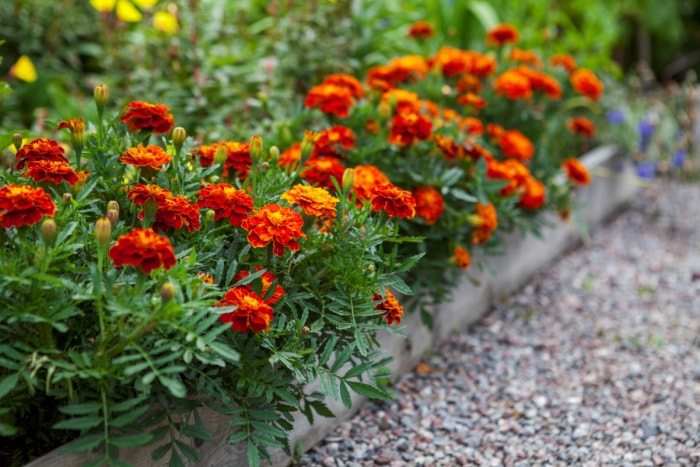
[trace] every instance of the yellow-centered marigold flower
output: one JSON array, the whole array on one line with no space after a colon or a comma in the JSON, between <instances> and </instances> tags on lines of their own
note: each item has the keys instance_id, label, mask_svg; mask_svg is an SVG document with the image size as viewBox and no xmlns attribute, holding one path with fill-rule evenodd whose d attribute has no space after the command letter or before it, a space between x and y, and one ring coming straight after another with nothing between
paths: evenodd
<instances>
[{"instance_id":1,"label":"yellow-centered marigold flower","mask_svg":"<svg viewBox=\"0 0 700 467\"><path fill-rule=\"evenodd\" d=\"M336 206L339 200L322 188L305 185L297 184L282 194L281 199L293 204L298 204L305 214L319 217L336 218Z\"/></svg>"}]
</instances>

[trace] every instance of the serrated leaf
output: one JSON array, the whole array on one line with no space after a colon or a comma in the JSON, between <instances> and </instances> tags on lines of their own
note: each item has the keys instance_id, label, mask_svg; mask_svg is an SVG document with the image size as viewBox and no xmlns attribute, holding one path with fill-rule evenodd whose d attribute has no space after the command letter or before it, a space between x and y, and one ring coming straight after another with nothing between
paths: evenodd
<instances>
[{"instance_id":1,"label":"serrated leaf","mask_svg":"<svg viewBox=\"0 0 700 467\"><path fill-rule=\"evenodd\" d=\"M173 396L179 398L183 398L186 396L187 392L186 388L184 384L178 380L162 376L161 375L158 379L160 383L168 389Z\"/></svg>"},{"instance_id":2,"label":"serrated leaf","mask_svg":"<svg viewBox=\"0 0 700 467\"><path fill-rule=\"evenodd\" d=\"M177 446L182 453L186 458L192 462L196 462L199 458L199 452L194 448L183 442L177 439L175 442Z\"/></svg>"},{"instance_id":3,"label":"serrated leaf","mask_svg":"<svg viewBox=\"0 0 700 467\"><path fill-rule=\"evenodd\" d=\"M96 434L88 435L81 437L67 444L64 445L59 449L63 452L70 453L76 453L89 451L96 448L101 445L104 440L104 434L100 433L101 434Z\"/></svg>"},{"instance_id":4,"label":"serrated leaf","mask_svg":"<svg viewBox=\"0 0 700 467\"><path fill-rule=\"evenodd\" d=\"M65 406L59 407L59 412L69 415L85 415L92 414L96 413L100 411L102 407L100 403L96 402L90 402L81 404L76 404Z\"/></svg>"},{"instance_id":5,"label":"serrated leaf","mask_svg":"<svg viewBox=\"0 0 700 467\"><path fill-rule=\"evenodd\" d=\"M286 437L286 433L282 430L274 426L268 424L253 420L251 424L256 430L260 432L276 438L282 437Z\"/></svg>"},{"instance_id":6,"label":"serrated leaf","mask_svg":"<svg viewBox=\"0 0 700 467\"><path fill-rule=\"evenodd\" d=\"M132 410L127 412L122 415L115 418L110 421L110 425L118 427L124 427L128 425L136 420L150 408L146 405Z\"/></svg>"},{"instance_id":7,"label":"serrated leaf","mask_svg":"<svg viewBox=\"0 0 700 467\"><path fill-rule=\"evenodd\" d=\"M0 383L0 399L14 389L17 383L19 377L19 373L13 373L3 379Z\"/></svg>"},{"instance_id":8,"label":"serrated leaf","mask_svg":"<svg viewBox=\"0 0 700 467\"><path fill-rule=\"evenodd\" d=\"M349 371L345 373L344 378L347 379L355 378L368 370L374 366L374 362L370 361L361 364L353 366Z\"/></svg>"},{"instance_id":9,"label":"serrated leaf","mask_svg":"<svg viewBox=\"0 0 700 467\"><path fill-rule=\"evenodd\" d=\"M220 356L229 362L236 363L240 361L240 354L236 351L225 344L217 342L210 342L209 345L213 352Z\"/></svg>"},{"instance_id":10,"label":"serrated leaf","mask_svg":"<svg viewBox=\"0 0 700 467\"><path fill-rule=\"evenodd\" d=\"M342 402L347 409L351 409L352 405L352 402L350 394L347 387L345 383L341 381L339 385L340 387L340 393Z\"/></svg>"},{"instance_id":11,"label":"serrated leaf","mask_svg":"<svg viewBox=\"0 0 700 467\"><path fill-rule=\"evenodd\" d=\"M103 421L102 417L93 415L89 416L77 417L71 419L63 420L53 425L53 429L59 429L82 430L92 428L102 423Z\"/></svg>"},{"instance_id":12,"label":"serrated leaf","mask_svg":"<svg viewBox=\"0 0 700 467\"><path fill-rule=\"evenodd\" d=\"M131 409L147 399L147 395L143 395L136 398L126 400L122 402L115 404L111 406L111 412L123 412Z\"/></svg>"},{"instance_id":13,"label":"serrated leaf","mask_svg":"<svg viewBox=\"0 0 700 467\"><path fill-rule=\"evenodd\" d=\"M242 441L248 437L248 432L244 431L238 431L232 435L227 438L227 443L230 444L235 444Z\"/></svg>"},{"instance_id":14,"label":"serrated leaf","mask_svg":"<svg viewBox=\"0 0 700 467\"><path fill-rule=\"evenodd\" d=\"M173 449L171 452L172 454L169 460L169 467L186 467L176 450Z\"/></svg>"},{"instance_id":15,"label":"serrated leaf","mask_svg":"<svg viewBox=\"0 0 700 467\"><path fill-rule=\"evenodd\" d=\"M187 425L181 432L182 434L198 439L202 440L207 441L211 439L211 434L207 430L200 426L194 425Z\"/></svg>"},{"instance_id":16,"label":"serrated leaf","mask_svg":"<svg viewBox=\"0 0 700 467\"><path fill-rule=\"evenodd\" d=\"M110 438L110 444L123 448L129 448L146 445L153 439L153 435L149 433L150 434L125 435L117 437Z\"/></svg>"},{"instance_id":17,"label":"serrated leaf","mask_svg":"<svg viewBox=\"0 0 700 467\"><path fill-rule=\"evenodd\" d=\"M335 335L332 335L324 348L323 352L319 360L319 366L325 365L329 360L335 346L337 338Z\"/></svg>"},{"instance_id":18,"label":"serrated leaf","mask_svg":"<svg viewBox=\"0 0 700 467\"><path fill-rule=\"evenodd\" d=\"M387 400L391 398L390 394L379 388L372 386L368 384L357 381L347 381L347 384L352 388L354 392L363 396L375 399L383 400Z\"/></svg>"},{"instance_id":19,"label":"serrated leaf","mask_svg":"<svg viewBox=\"0 0 700 467\"><path fill-rule=\"evenodd\" d=\"M168 452L171 448L171 444L167 443L160 446L154 450L152 451L151 456L152 460L156 461L164 457Z\"/></svg>"},{"instance_id":20,"label":"serrated leaf","mask_svg":"<svg viewBox=\"0 0 700 467\"><path fill-rule=\"evenodd\" d=\"M249 467L260 467L260 456L256 445L249 439L247 443L246 449L246 453Z\"/></svg>"},{"instance_id":21,"label":"serrated leaf","mask_svg":"<svg viewBox=\"0 0 700 467\"><path fill-rule=\"evenodd\" d=\"M343 365L347 363L351 356L355 348L355 344L350 344L340 352L341 353L336 352L336 358L330 370L332 372L337 372Z\"/></svg>"},{"instance_id":22,"label":"serrated leaf","mask_svg":"<svg viewBox=\"0 0 700 467\"><path fill-rule=\"evenodd\" d=\"M331 410L326 406L324 402L320 401L310 401L311 407L315 410L317 414L327 418L335 418L335 416Z\"/></svg>"}]
</instances>

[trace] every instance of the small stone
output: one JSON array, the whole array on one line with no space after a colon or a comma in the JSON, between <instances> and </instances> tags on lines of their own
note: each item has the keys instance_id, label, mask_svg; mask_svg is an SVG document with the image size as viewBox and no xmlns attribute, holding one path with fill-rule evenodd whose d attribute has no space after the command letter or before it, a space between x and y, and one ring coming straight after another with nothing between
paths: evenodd
<instances>
[{"instance_id":1,"label":"small stone","mask_svg":"<svg viewBox=\"0 0 700 467\"><path fill-rule=\"evenodd\" d=\"M385 454L381 454L375 458L374 461L377 465L386 465L390 463L392 459L389 455Z\"/></svg>"}]
</instances>

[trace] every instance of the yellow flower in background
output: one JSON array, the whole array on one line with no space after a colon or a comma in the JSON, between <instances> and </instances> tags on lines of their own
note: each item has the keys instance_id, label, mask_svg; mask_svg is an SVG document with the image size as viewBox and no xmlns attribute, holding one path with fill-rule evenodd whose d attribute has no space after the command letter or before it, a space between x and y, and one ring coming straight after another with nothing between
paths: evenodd
<instances>
[{"instance_id":1,"label":"yellow flower in background","mask_svg":"<svg viewBox=\"0 0 700 467\"><path fill-rule=\"evenodd\" d=\"M103 12L110 12L114 11L116 6L116 16L121 20L127 22L139 22L142 18L142 13L135 7L137 6L142 9L148 9L154 6L158 0L89 0L90 4L97 10Z\"/></svg>"},{"instance_id":2,"label":"yellow flower in background","mask_svg":"<svg viewBox=\"0 0 700 467\"><path fill-rule=\"evenodd\" d=\"M179 29L179 25L177 19L174 15L169 12L165 11L159 11L154 14L153 19L153 24L155 28L167 34L172 34L176 33Z\"/></svg>"},{"instance_id":3,"label":"yellow flower in background","mask_svg":"<svg viewBox=\"0 0 700 467\"><path fill-rule=\"evenodd\" d=\"M12 67L10 71L10 75L22 81L28 82L32 82L36 81L38 77L36 69L33 63L29 57L23 54Z\"/></svg>"}]
</instances>

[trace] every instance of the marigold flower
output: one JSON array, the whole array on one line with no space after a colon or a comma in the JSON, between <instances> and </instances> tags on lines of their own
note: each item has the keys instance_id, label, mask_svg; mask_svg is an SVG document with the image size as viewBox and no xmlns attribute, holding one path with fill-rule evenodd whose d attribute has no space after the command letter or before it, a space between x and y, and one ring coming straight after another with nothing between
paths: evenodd
<instances>
[{"instance_id":1,"label":"marigold flower","mask_svg":"<svg viewBox=\"0 0 700 467\"><path fill-rule=\"evenodd\" d=\"M354 148L356 144L356 137L353 131L348 127L337 125L325 130L321 131L315 145L311 157L326 156L341 157L341 151Z\"/></svg>"},{"instance_id":2,"label":"marigold flower","mask_svg":"<svg viewBox=\"0 0 700 467\"><path fill-rule=\"evenodd\" d=\"M484 131L484 126L480 119L471 116L467 116L462 119L458 124L458 126L462 131L476 135L482 135Z\"/></svg>"},{"instance_id":3,"label":"marigold flower","mask_svg":"<svg viewBox=\"0 0 700 467\"><path fill-rule=\"evenodd\" d=\"M531 159L534 154L535 150L534 146L528 138L518 130L506 130L498 139L498 144L504 156L513 158L527 160Z\"/></svg>"},{"instance_id":4,"label":"marigold flower","mask_svg":"<svg viewBox=\"0 0 700 467\"><path fill-rule=\"evenodd\" d=\"M402 317L405 314L402 306L390 291L386 288L385 293L386 297L385 299L379 294L374 294L373 301L380 301L382 302L375 306L375 310L381 310L382 312L379 316L384 318L388 325L396 324L397 325L401 323Z\"/></svg>"},{"instance_id":5,"label":"marigold flower","mask_svg":"<svg viewBox=\"0 0 700 467\"><path fill-rule=\"evenodd\" d=\"M488 124L487 125L486 130L488 134L492 139L497 140L506 130L501 126L497 124L490 123Z\"/></svg>"},{"instance_id":6,"label":"marigold flower","mask_svg":"<svg viewBox=\"0 0 700 467\"><path fill-rule=\"evenodd\" d=\"M470 92L478 94L482 91L483 86L480 80L477 76L470 74L465 74L457 83L456 88L459 93L465 93Z\"/></svg>"},{"instance_id":7,"label":"marigold flower","mask_svg":"<svg viewBox=\"0 0 700 467\"><path fill-rule=\"evenodd\" d=\"M40 221L45 216L53 216L55 212L56 207L51 198L42 188L35 188L28 186L12 184L8 184L0 189L0 222L4 228L17 227L28 225L32 225Z\"/></svg>"},{"instance_id":8,"label":"marigold flower","mask_svg":"<svg viewBox=\"0 0 700 467\"><path fill-rule=\"evenodd\" d=\"M542 67L543 64L540 58L533 51L514 48L510 54L510 60L516 62L525 63L533 66L538 68Z\"/></svg>"},{"instance_id":9,"label":"marigold flower","mask_svg":"<svg viewBox=\"0 0 700 467\"><path fill-rule=\"evenodd\" d=\"M567 127L572 133L580 135L588 138L592 138L595 134L595 126L588 118L579 116L580 117L573 117L567 121Z\"/></svg>"},{"instance_id":10,"label":"marigold flower","mask_svg":"<svg viewBox=\"0 0 700 467\"><path fill-rule=\"evenodd\" d=\"M69 185L73 185L77 182L79 178L77 174L68 163L62 161L50 160L38 160L27 163L27 171L21 175L32 178L36 182L47 180L53 183L58 184L65 180Z\"/></svg>"},{"instance_id":11,"label":"marigold flower","mask_svg":"<svg viewBox=\"0 0 700 467\"><path fill-rule=\"evenodd\" d=\"M475 215L471 216L471 219L476 229L472 233L472 242L475 244L483 244L490 238L493 232L498 227L497 214L495 208L492 203L477 203Z\"/></svg>"},{"instance_id":12,"label":"marigold flower","mask_svg":"<svg viewBox=\"0 0 700 467\"><path fill-rule=\"evenodd\" d=\"M62 121L59 123L58 130L65 129L65 128L69 129L71 136L71 142L73 149L77 152L81 151L84 146L85 138L85 126L84 119L80 118L72 118L67 121Z\"/></svg>"},{"instance_id":13,"label":"marigold flower","mask_svg":"<svg viewBox=\"0 0 700 467\"><path fill-rule=\"evenodd\" d=\"M138 167L146 167L155 170L164 170L163 165L169 163L173 157L159 146L153 145L144 146L140 144L137 148L129 148L119 160L123 162Z\"/></svg>"},{"instance_id":14,"label":"marigold flower","mask_svg":"<svg viewBox=\"0 0 700 467\"><path fill-rule=\"evenodd\" d=\"M471 264L471 256L467 250L460 246L455 246L454 251L453 260L456 265L465 270L469 268Z\"/></svg>"},{"instance_id":15,"label":"marigold flower","mask_svg":"<svg viewBox=\"0 0 700 467\"><path fill-rule=\"evenodd\" d=\"M381 131L381 129L378 123L373 119L367 119L365 122L365 130L369 133L379 134Z\"/></svg>"},{"instance_id":16,"label":"marigold flower","mask_svg":"<svg viewBox=\"0 0 700 467\"><path fill-rule=\"evenodd\" d=\"M591 176L587 168L577 159L573 158L569 158L562 163L562 167L565 172L567 177L572 183L583 186L589 184L591 180Z\"/></svg>"},{"instance_id":17,"label":"marigold flower","mask_svg":"<svg viewBox=\"0 0 700 467\"><path fill-rule=\"evenodd\" d=\"M220 183L205 186L197 192L199 198L197 204L198 208L209 208L213 210L215 214L214 219L228 218L230 224L236 227L240 226L243 220L253 209L253 201L252 197L242 190L238 189L227 183Z\"/></svg>"},{"instance_id":18,"label":"marigold flower","mask_svg":"<svg viewBox=\"0 0 700 467\"><path fill-rule=\"evenodd\" d=\"M45 138L37 138L21 146L17 151L15 155L18 170L23 169L29 162L42 160L55 161L60 161L68 164L68 160L64 155L65 151L57 141Z\"/></svg>"},{"instance_id":19,"label":"marigold flower","mask_svg":"<svg viewBox=\"0 0 700 467\"><path fill-rule=\"evenodd\" d=\"M496 26L489 30L487 33L485 41L487 45L500 47L508 43L517 43L520 38L517 30L514 26L504 23Z\"/></svg>"},{"instance_id":20,"label":"marigold flower","mask_svg":"<svg viewBox=\"0 0 700 467\"><path fill-rule=\"evenodd\" d=\"M416 215L416 201L411 192L402 189L390 183L375 186L370 192L370 200L374 211L377 212L384 210L391 217L395 217L411 219Z\"/></svg>"},{"instance_id":21,"label":"marigold flower","mask_svg":"<svg viewBox=\"0 0 700 467\"><path fill-rule=\"evenodd\" d=\"M199 157L200 164L205 167L209 167L214 163L217 150L222 147L226 149L226 158L224 162L224 169L223 176L226 177L231 168L239 174L247 173L252 163L252 159L250 153L250 142L224 141L226 142L216 142L208 146L204 145L200 146L196 152Z\"/></svg>"},{"instance_id":22,"label":"marigold flower","mask_svg":"<svg viewBox=\"0 0 700 467\"><path fill-rule=\"evenodd\" d=\"M429 23L425 21L420 20L413 23L409 28L407 35L412 38L420 40L428 39L434 35L434 27Z\"/></svg>"},{"instance_id":23,"label":"marigold flower","mask_svg":"<svg viewBox=\"0 0 700 467\"><path fill-rule=\"evenodd\" d=\"M85 170L81 170L81 171L76 172L77 177L77 181L75 183L72 187L73 191L77 193L78 192L82 189L89 178L91 174L91 172Z\"/></svg>"},{"instance_id":24,"label":"marigold flower","mask_svg":"<svg viewBox=\"0 0 700 467\"><path fill-rule=\"evenodd\" d=\"M387 106L392 108L397 113L412 112L419 113L421 109L421 100L417 93L401 89L390 89L382 94L380 106Z\"/></svg>"},{"instance_id":25,"label":"marigold flower","mask_svg":"<svg viewBox=\"0 0 700 467\"><path fill-rule=\"evenodd\" d=\"M549 61L552 66L559 66L564 68L568 73L572 73L576 68L576 61L571 55L563 53L559 53L551 56Z\"/></svg>"},{"instance_id":26,"label":"marigold flower","mask_svg":"<svg viewBox=\"0 0 700 467\"><path fill-rule=\"evenodd\" d=\"M413 189L412 192L416 204L415 215L424 219L427 225L433 225L442 215L445 208L443 198L439 191L429 186L421 186Z\"/></svg>"},{"instance_id":27,"label":"marigold flower","mask_svg":"<svg viewBox=\"0 0 700 467\"><path fill-rule=\"evenodd\" d=\"M129 132L135 132L141 130L153 132L155 134L169 134L174 126L174 118L167 106L163 104L155 104L139 101L132 101L127 106L127 110L120 120L124 122Z\"/></svg>"},{"instance_id":28,"label":"marigold flower","mask_svg":"<svg viewBox=\"0 0 700 467\"><path fill-rule=\"evenodd\" d=\"M468 67L466 69L467 72L483 79L491 75L496 72L498 66L495 58L490 55L481 54L473 51L469 51L471 55L471 60Z\"/></svg>"},{"instance_id":29,"label":"marigold flower","mask_svg":"<svg viewBox=\"0 0 700 467\"><path fill-rule=\"evenodd\" d=\"M284 253L284 246L293 251L297 251L300 247L296 239L306 236L302 230L303 220L301 216L292 209L273 204L267 204L242 221L241 227L249 232L247 238L249 243L255 248L266 247L269 243L273 244L273 254L281 257Z\"/></svg>"},{"instance_id":30,"label":"marigold flower","mask_svg":"<svg viewBox=\"0 0 700 467\"><path fill-rule=\"evenodd\" d=\"M117 268L126 265L130 265L141 270L147 274L156 269L162 267L167 270L176 265L176 260L173 248L168 238L159 235L151 229L135 228L118 238L114 245L109 249L109 256Z\"/></svg>"},{"instance_id":31,"label":"marigold flower","mask_svg":"<svg viewBox=\"0 0 700 467\"><path fill-rule=\"evenodd\" d=\"M481 97L476 94L472 93L468 93L458 97L457 102L458 103L472 108L474 112L478 112L478 111L486 106L486 101Z\"/></svg>"},{"instance_id":32,"label":"marigold flower","mask_svg":"<svg viewBox=\"0 0 700 467\"><path fill-rule=\"evenodd\" d=\"M544 184L532 176L528 176L522 185L523 191L519 200L518 205L526 209L530 209L532 210L540 208L545 202L546 198L546 190Z\"/></svg>"},{"instance_id":33,"label":"marigold flower","mask_svg":"<svg viewBox=\"0 0 700 467\"><path fill-rule=\"evenodd\" d=\"M281 199L293 204L298 204L306 214L318 217L336 218L336 206L339 200L328 193L325 189L306 185L297 184L281 195Z\"/></svg>"},{"instance_id":34,"label":"marigold flower","mask_svg":"<svg viewBox=\"0 0 700 467\"><path fill-rule=\"evenodd\" d=\"M388 177L379 169L373 165L359 165L354 168L354 174L353 189L357 196L358 201L361 200L369 199L372 189L376 186L390 183Z\"/></svg>"},{"instance_id":35,"label":"marigold flower","mask_svg":"<svg viewBox=\"0 0 700 467\"><path fill-rule=\"evenodd\" d=\"M561 85L554 77L546 73L532 70L529 77L533 91L543 91L547 97L551 99L560 99L562 95Z\"/></svg>"},{"instance_id":36,"label":"marigold flower","mask_svg":"<svg viewBox=\"0 0 700 467\"><path fill-rule=\"evenodd\" d=\"M233 312L220 314L220 320L224 323L230 323L233 330L244 333L250 331L257 333L261 331L269 332L270 326L273 316L273 310L271 306L263 301L261 297L252 291L242 287L235 287L226 292L222 300L218 301L213 305L222 307L231 306L237 307Z\"/></svg>"},{"instance_id":37,"label":"marigold flower","mask_svg":"<svg viewBox=\"0 0 700 467\"><path fill-rule=\"evenodd\" d=\"M200 217L198 207L190 203L184 196L179 195L167 198L159 202L156 200L157 210L153 222L152 229L167 232L169 227L180 229L184 227L191 233L200 228Z\"/></svg>"},{"instance_id":38,"label":"marigold flower","mask_svg":"<svg viewBox=\"0 0 700 467\"><path fill-rule=\"evenodd\" d=\"M437 68L447 77L454 76L459 74L468 72L472 61L473 56L467 52L450 46L443 46L437 53L430 58L429 63L431 68Z\"/></svg>"},{"instance_id":39,"label":"marigold flower","mask_svg":"<svg viewBox=\"0 0 700 467\"><path fill-rule=\"evenodd\" d=\"M393 58L387 65L374 67L368 71L366 81L371 88L385 91L400 85L403 83L415 81L426 76L429 69L428 63L423 56L416 55L408 55L406 56Z\"/></svg>"},{"instance_id":40,"label":"marigold flower","mask_svg":"<svg viewBox=\"0 0 700 467\"><path fill-rule=\"evenodd\" d=\"M487 177L493 179L507 180L511 183L500 189L499 194L503 197L507 197L519 189L530 175L529 169L518 160L514 159L508 159L502 162L492 159L487 161Z\"/></svg>"},{"instance_id":41,"label":"marigold flower","mask_svg":"<svg viewBox=\"0 0 700 467\"><path fill-rule=\"evenodd\" d=\"M128 199L132 200L134 204L141 205L145 205L146 201L151 198L158 204L162 203L173 196L172 192L157 185L153 184L139 184L134 186L129 190Z\"/></svg>"},{"instance_id":42,"label":"marigold flower","mask_svg":"<svg viewBox=\"0 0 700 467\"><path fill-rule=\"evenodd\" d=\"M333 157L313 157L306 162L301 173L302 178L310 184L325 188L332 189L334 186L332 182L333 177L340 183L345 168L339 160Z\"/></svg>"},{"instance_id":43,"label":"marigold flower","mask_svg":"<svg viewBox=\"0 0 700 467\"><path fill-rule=\"evenodd\" d=\"M271 272L267 271L260 276L261 286L260 295L268 305L272 305L279 301L285 293L284 289L278 284L276 286L270 297L266 299L264 299L268 294L270 287L277 279ZM244 270L236 274L234 278L234 282L237 282L250 275L252 271ZM247 284L239 287L245 288L253 292L254 292L253 288L251 284ZM263 269L261 266L254 266L255 270L259 271Z\"/></svg>"},{"instance_id":44,"label":"marigold flower","mask_svg":"<svg viewBox=\"0 0 700 467\"><path fill-rule=\"evenodd\" d=\"M417 141L429 139L432 133L432 124L428 118L416 113L401 113L393 117L390 131L390 135L388 139L389 143L399 145L410 145Z\"/></svg>"},{"instance_id":45,"label":"marigold flower","mask_svg":"<svg viewBox=\"0 0 700 467\"><path fill-rule=\"evenodd\" d=\"M458 159L464 155L464 151L462 147L455 142L453 138L445 135L439 135L437 134L433 136L433 140L437 148L442 152L444 156L447 161L454 161Z\"/></svg>"},{"instance_id":46,"label":"marigold flower","mask_svg":"<svg viewBox=\"0 0 700 467\"><path fill-rule=\"evenodd\" d=\"M301 143L295 143L290 147L284 150L281 154L279 158L278 163L283 167L289 167L295 169L298 165L301 159Z\"/></svg>"},{"instance_id":47,"label":"marigold flower","mask_svg":"<svg viewBox=\"0 0 700 467\"><path fill-rule=\"evenodd\" d=\"M353 96L358 99L363 98L365 93L361 82L356 78L347 74L331 74L325 78L322 84L344 87L350 90Z\"/></svg>"},{"instance_id":48,"label":"marigold flower","mask_svg":"<svg viewBox=\"0 0 700 467\"><path fill-rule=\"evenodd\" d=\"M574 89L580 94L585 96L594 101L597 101L602 95L604 87L602 83L591 70L585 68L581 68L570 74L570 81Z\"/></svg>"},{"instance_id":49,"label":"marigold flower","mask_svg":"<svg viewBox=\"0 0 700 467\"><path fill-rule=\"evenodd\" d=\"M215 279L211 274L200 272L198 272L197 275L198 277L203 283L211 285L215 284Z\"/></svg>"},{"instance_id":50,"label":"marigold flower","mask_svg":"<svg viewBox=\"0 0 700 467\"><path fill-rule=\"evenodd\" d=\"M339 118L344 118L349 116L350 110L355 103L355 99L353 95L353 91L347 87L329 84L322 84L313 87L307 94L304 105L308 108L314 108L318 107L323 113L334 114Z\"/></svg>"},{"instance_id":51,"label":"marigold flower","mask_svg":"<svg viewBox=\"0 0 700 467\"><path fill-rule=\"evenodd\" d=\"M497 77L493 85L494 89L497 94L507 96L510 100L521 99L527 99L531 97L532 93L532 86L528 77L524 75L516 69L512 69L504 72Z\"/></svg>"}]
</instances>

